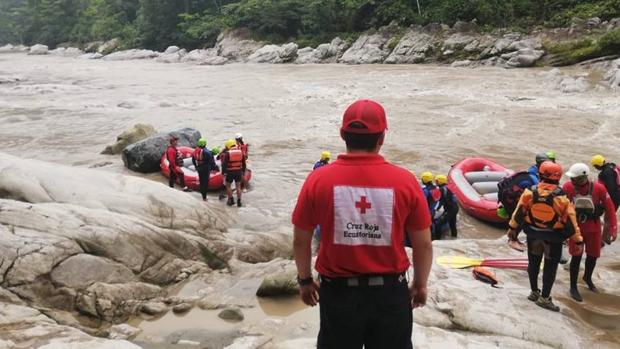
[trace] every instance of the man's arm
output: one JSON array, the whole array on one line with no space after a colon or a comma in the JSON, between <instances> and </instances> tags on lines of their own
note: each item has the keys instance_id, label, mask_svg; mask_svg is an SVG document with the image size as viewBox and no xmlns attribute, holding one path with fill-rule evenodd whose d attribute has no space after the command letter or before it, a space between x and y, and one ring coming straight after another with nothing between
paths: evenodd
<instances>
[{"instance_id":1,"label":"man's arm","mask_svg":"<svg viewBox=\"0 0 620 349\"><path fill-rule=\"evenodd\" d=\"M293 245L295 262L297 267L298 275L299 279L306 279L312 277L311 263L312 255L311 249L312 237L313 235L311 231L307 231L296 227L294 229L294 240ZM308 305L313 306L319 303L318 291L319 287L317 282L313 280L309 285L300 285L300 294L303 302Z\"/></svg>"},{"instance_id":2,"label":"man's arm","mask_svg":"<svg viewBox=\"0 0 620 349\"><path fill-rule=\"evenodd\" d=\"M407 233L411 242L414 274L413 282L410 288L412 299L412 304L414 308L420 307L426 305L427 293L427 284L432 264L433 254L430 228L416 231L408 231Z\"/></svg>"}]
</instances>

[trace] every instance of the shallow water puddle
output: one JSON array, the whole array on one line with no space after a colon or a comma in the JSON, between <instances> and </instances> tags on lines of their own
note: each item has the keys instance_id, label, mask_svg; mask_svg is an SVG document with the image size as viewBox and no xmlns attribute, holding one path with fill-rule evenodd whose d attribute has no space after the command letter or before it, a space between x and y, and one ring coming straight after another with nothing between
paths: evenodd
<instances>
[{"instance_id":1,"label":"shallow water puddle","mask_svg":"<svg viewBox=\"0 0 620 349\"><path fill-rule=\"evenodd\" d=\"M257 299L258 306L251 308L241 308L245 320L238 322L233 322L221 319L217 315L223 310L203 310L197 307L185 314L176 314L170 311L160 318L150 320L138 318L128 321L130 325L141 329L142 331L133 341L147 348L158 348L163 347L180 348L185 346L178 340L187 340L203 344L209 344L208 348L216 348L225 346L235 338L243 335L241 329L249 326L260 325L271 319L274 325L273 336L277 335L280 329L277 324L283 321L283 326L288 324L308 322L318 317L314 310L307 307L300 301L299 296L270 299Z\"/></svg>"},{"instance_id":2,"label":"shallow water puddle","mask_svg":"<svg viewBox=\"0 0 620 349\"><path fill-rule=\"evenodd\" d=\"M584 300L583 302L579 303L569 299L563 299L563 303L572 310L572 316L602 331L596 335L601 340L620 344L620 297L614 295L602 293L593 293L581 287L581 294Z\"/></svg>"}]
</instances>

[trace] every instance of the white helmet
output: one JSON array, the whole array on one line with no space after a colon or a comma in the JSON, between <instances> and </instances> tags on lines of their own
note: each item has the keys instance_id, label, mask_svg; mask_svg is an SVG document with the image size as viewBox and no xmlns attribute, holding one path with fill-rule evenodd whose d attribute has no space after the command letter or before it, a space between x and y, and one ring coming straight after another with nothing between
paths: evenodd
<instances>
[{"instance_id":1,"label":"white helmet","mask_svg":"<svg viewBox=\"0 0 620 349\"><path fill-rule=\"evenodd\" d=\"M573 178L581 176L589 176L589 168L586 164L582 163L574 163L565 174L568 178Z\"/></svg>"},{"instance_id":2,"label":"white helmet","mask_svg":"<svg viewBox=\"0 0 620 349\"><path fill-rule=\"evenodd\" d=\"M235 138L236 139L241 139L243 137L241 133L236 133Z\"/></svg>"}]
</instances>

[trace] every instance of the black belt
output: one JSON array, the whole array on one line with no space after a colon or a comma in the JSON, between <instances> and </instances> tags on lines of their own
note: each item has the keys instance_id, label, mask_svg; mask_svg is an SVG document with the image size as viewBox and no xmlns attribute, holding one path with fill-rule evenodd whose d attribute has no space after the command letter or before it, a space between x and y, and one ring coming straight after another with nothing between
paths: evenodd
<instances>
[{"instance_id":1,"label":"black belt","mask_svg":"<svg viewBox=\"0 0 620 349\"><path fill-rule=\"evenodd\" d=\"M322 284L351 287L385 287L396 286L402 284L407 284L407 279L405 273L400 273L398 274L363 275L345 278L335 278L319 275Z\"/></svg>"}]
</instances>

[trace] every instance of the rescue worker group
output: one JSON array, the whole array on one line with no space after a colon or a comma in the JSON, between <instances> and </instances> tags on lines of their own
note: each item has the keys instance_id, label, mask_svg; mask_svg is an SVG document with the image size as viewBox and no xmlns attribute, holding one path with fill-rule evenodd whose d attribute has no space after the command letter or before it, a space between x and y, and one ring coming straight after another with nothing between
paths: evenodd
<instances>
[{"instance_id":1,"label":"rescue worker group","mask_svg":"<svg viewBox=\"0 0 620 349\"><path fill-rule=\"evenodd\" d=\"M198 176L199 187L203 202L208 201L207 194L210 179L212 171L216 171L220 170L214 160L219 160L221 164L221 173L225 184L224 189L220 191L219 198L221 200L227 197L227 205L232 206L236 204L238 207L242 207L242 192L247 190L246 174L249 145L244 143L242 134L238 133L234 139L230 139L225 142L223 149L216 147L209 149L206 147L207 143L203 137L199 139L192 155L192 162L196 169ZM185 192L190 191L185 181L185 176L182 168L184 163L183 158L177 148L178 139L175 135L170 138L170 144L166 150L166 156L169 166L169 186L173 187L177 181ZM236 202L233 193L232 183L235 182Z\"/></svg>"},{"instance_id":2,"label":"rescue worker group","mask_svg":"<svg viewBox=\"0 0 620 349\"><path fill-rule=\"evenodd\" d=\"M535 164L526 170L514 173L498 182L498 216L509 221L507 234L509 246L520 251L528 251L528 273L531 291L527 298L538 306L554 311L559 311L559 307L552 302L551 291L559 264L568 262L561 257L566 244L570 255L570 295L576 302L584 301L577 286L583 252L586 254L583 280L591 292L598 292L592 278L595 267L603 246L612 243L617 238L617 223L616 212L620 203L620 169L601 155L592 156L590 163L598 172L598 182L590 179L590 167L584 163L575 163L564 173L553 150L535 155ZM247 167L248 147L244 142L241 133L226 141L222 150L218 146L208 150L204 137L200 139L193 153L192 161L198 172L202 199L206 201L210 172L219 170L215 160L220 160L225 189L220 192L220 200L226 197L228 206L242 206L242 193L247 185L244 179ZM443 232L449 229L451 237L456 238L458 233L456 224L459 207L456 196L448 187L448 177L443 174L435 175L428 171L421 173L421 186L431 218L431 240L441 239ZM177 138L172 137L166 155L170 164L170 188L178 181L184 190L188 191L181 168L183 163L178 161ZM312 170L329 166L332 156L330 151L323 151ZM320 225L314 228L314 238L320 240ZM522 243L517 236L522 230L526 236L526 244ZM545 261L542 269L542 287L537 283L544 257ZM560 185L563 174L570 180ZM232 182L235 182L236 200L233 196Z\"/></svg>"}]
</instances>

